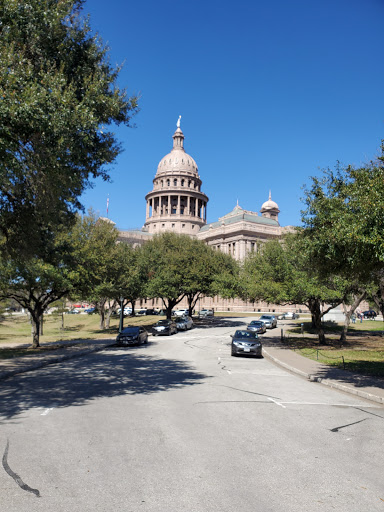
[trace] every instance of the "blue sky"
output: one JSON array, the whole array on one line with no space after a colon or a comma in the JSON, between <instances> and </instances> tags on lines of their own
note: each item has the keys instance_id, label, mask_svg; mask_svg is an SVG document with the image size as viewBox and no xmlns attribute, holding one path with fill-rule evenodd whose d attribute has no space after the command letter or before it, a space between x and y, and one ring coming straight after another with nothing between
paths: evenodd
<instances>
[{"instance_id":1,"label":"blue sky","mask_svg":"<svg viewBox=\"0 0 384 512\"><path fill-rule=\"evenodd\" d=\"M136 2L125 0L88 0L83 11L91 15L91 26L109 46L111 64L124 64L118 82L130 93L140 93L140 112L134 119L136 128L119 127L115 132L125 150L110 169L112 183L99 182L82 197L85 208L91 207L102 216L106 216L106 202L109 194L109 217L121 229L140 228L145 222L145 196L151 189L159 160L172 149L172 138L179 114L185 138L185 149L197 162L204 192L208 195L208 222L214 222L238 204L248 210L259 211L270 190L281 211L279 218L281 225L299 225L303 184L310 184L310 176L321 175L321 169L334 166L338 160L344 164L361 165L378 155L384 134L384 80L382 24L384 17L384 0L189 0L143 0Z\"/></svg>"}]
</instances>

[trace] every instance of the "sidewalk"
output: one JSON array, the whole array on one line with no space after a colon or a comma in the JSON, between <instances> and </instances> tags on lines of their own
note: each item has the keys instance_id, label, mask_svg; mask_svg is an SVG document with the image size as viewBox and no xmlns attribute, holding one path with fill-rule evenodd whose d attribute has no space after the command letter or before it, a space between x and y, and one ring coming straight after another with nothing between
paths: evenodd
<instances>
[{"instance_id":1,"label":"sidewalk","mask_svg":"<svg viewBox=\"0 0 384 512\"><path fill-rule=\"evenodd\" d=\"M263 355L278 365L313 382L328 386L384 405L384 379L377 378L366 376L332 367L307 358L284 345L278 339L278 337L270 338L264 337Z\"/></svg>"},{"instance_id":2,"label":"sidewalk","mask_svg":"<svg viewBox=\"0 0 384 512\"><path fill-rule=\"evenodd\" d=\"M278 365L313 382L319 383L384 405L384 379L379 379L337 369L309 359L290 349L281 343L278 336L272 337L264 337L263 338L263 355ZM67 344L67 347L50 352L46 352L8 359L0 359L0 380L43 367L90 353L100 351L115 343L114 337L113 339L87 340L79 340L75 342L60 342L60 344ZM18 347L23 348L28 345L14 345L13 348Z\"/></svg>"}]
</instances>

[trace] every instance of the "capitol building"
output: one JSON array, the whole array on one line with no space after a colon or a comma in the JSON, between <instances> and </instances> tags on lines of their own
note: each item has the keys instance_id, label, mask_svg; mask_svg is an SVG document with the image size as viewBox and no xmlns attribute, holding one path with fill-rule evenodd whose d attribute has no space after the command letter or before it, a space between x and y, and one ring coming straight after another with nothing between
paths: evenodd
<instances>
[{"instance_id":1,"label":"capitol building","mask_svg":"<svg viewBox=\"0 0 384 512\"><path fill-rule=\"evenodd\" d=\"M154 235L167 231L188 235L203 241L215 249L231 255L238 260L243 260L249 252L255 251L260 244L268 240L281 237L284 233L294 230L292 226L281 227L279 221L279 206L271 199L271 193L260 209L260 213L245 210L237 204L231 211L214 222L207 224L207 207L209 199L202 189L202 180L199 174L197 163L184 149L184 135L180 127L180 116L173 137L172 150L160 160L153 182L153 188L146 196L146 214L144 226L141 230L119 231L119 241L131 244L135 246L143 244ZM237 299L227 299L205 297L201 302L201 307L213 308L224 311L274 311L276 307L262 303L247 303ZM140 306L161 307L160 300L153 299L141 302Z\"/></svg>"}]
</instances>

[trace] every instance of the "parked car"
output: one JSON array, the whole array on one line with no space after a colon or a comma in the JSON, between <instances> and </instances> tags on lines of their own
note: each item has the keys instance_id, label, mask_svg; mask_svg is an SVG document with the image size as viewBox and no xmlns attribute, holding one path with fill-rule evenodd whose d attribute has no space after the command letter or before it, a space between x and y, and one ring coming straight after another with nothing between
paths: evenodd
<instances>
[{"instance_id":1,"label":"parked car","mask_svg":"<svg viewBox=\"0 0 384 512\"><path fill-rule=\"evenodd\" d=\"M80 311L76 309L73 309L69 311L68 310L67 314L80 314Z\"/></svg>"},{"instance_id":2,"label":"parked car","mask_svg":"<svg viewBox=\"0 0 384 512\"><path fill-rule=\"evenodd\" d=\"M145 312L146 315L158 315L158 312L154 309L146 309Z\"/></svg>"},{"instance_id":3,"label":"parked car","mask_svg":"<svg viewBox=\"0 0 384 512\"><path fill-rule=\"evenodd\" d=\"M94 307L90 308L85 309L85 311L84 312L88 314L91 314L95 312L96 310L96 308Z\"/></svg>"},{"instance_id":4,"label":"parked car","mask_svg":"<svg viewBox=\"0 0 384 512\"><path fill-rule=\"evenodd\" d=\"M287 312L278 316L278 319L283 319L281 320L288 319L298 319L299 317L299 315L297 313L293 312Z\"/></svg>"},{"instance_id":5,"label":"parked car","mask_svg":"<svg viewBox=\"0 0 384 512\"><path fill-rule=\"evenodd\" d=\"M214 315L214 311L210 309L203 309L198 312L199 317L213 317Z\"/></svg>"},{"instance_id":6,"label":"parked car","mask_svg":"<svg viewBox=\"0 0 384 512\"><path fill-rule=\"evenodd\" d=\"M259 320L253 320L255 321L251 321L247 326L247 330L257 332L255 333L262 334L266 332L266 327L265 323Z\"/></svg>"},{"instance_id":7,"label":"parked car","mask_svg":"<svg viewBox=\"0 0 384 512\"><path fill-rule=\"evenodd\" d=\"M277 320L275 316L273 315L262 315L259 319L259 321L265 322L266 328L273 328L277 326Z\"/></svg>"},{"instance_id":8,"label":"parked car","mask_svg":"<svg viewBox=\"0 0 384 512\"><path fill-rule=\"evenodd\" d=\"M373 310L363 311L364 318L370 318L375 319L377 315L376 311Z\"/></svg>"},{"instance_id":9,"label":"parked car","mask_svg":"<svg viewBox=\"0 0 384 512\"><path fill-rule=\"evenodd\" d=\"M140 309L136 311L135 314L137 316L143 316L147 314L146 309Z\"/></svg>"},{"instance_id":10,"label":"parked car","mask_svg":"<svg viewBox=\"0 0 384 512\"><path fill-rule=\"evenodd\" d=\"M231 336L232 340L231 347L231 356L244 355L250 355L258 357L262 357L262 346L257 333L255 331L243 330L237 330L234 335Z\"/></svg>"},{"instance_id":11,"label":"parked car","mask_svg":"<svg viewBox=\"0 0 384 512\"><path fill-rule=\"evenodd\" d=\"M161 335L171 335L177 333L177 327L175 322L171 320L159 320L153 327L153 334L154 336Z\"/></svg>"},{"instance_id":12,"label":"parked car","mask_svg":"<svg viewBox=\"0 0 384 512\"><path fill-rule=\"evenodd\" d=\"M133 326L128 326L121 331L116 338L116 344L121 345L133 345L146 344L148 339L148 333L143 327Z\"/></svg>"},{"instance_id":13,"label":"parked car","mask_svg":"<svg viewBox=\"0 0 384 512\"><path fill-rule=\"evenodd\" d=\"M178 316L175 318L175 322L178 330L183 330L185 331L191 329L193 325L193 321L191 317L187 316Z\"/></svg>"},{"instance_id":14,"label":"parked car","mask_svg":"<svg viewBox=\"0 0 384 512\"><path fill-rule=\"evenodd\" d=\"M182 309L174 311L173 315L177 317L188 316L189 314L189 309Z\"/></svg>"}]
</instances>

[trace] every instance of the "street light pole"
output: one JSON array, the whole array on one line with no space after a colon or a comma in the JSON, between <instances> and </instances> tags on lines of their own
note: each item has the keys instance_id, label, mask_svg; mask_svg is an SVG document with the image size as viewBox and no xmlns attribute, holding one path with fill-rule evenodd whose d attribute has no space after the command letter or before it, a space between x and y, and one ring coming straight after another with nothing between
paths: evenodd
<instances>
[{"instance_id":1,"label":"street light pole","mask_svg":"<svg viewBox=\"0 0 384 512\"><path fill-rule=\"evenodd\" d=\"M124 315L123 306L124 298L122 297L120 297L120 317L119 328L119 332L120 334L123 330L123 325Z\"/></svg>"}]
</instances>

